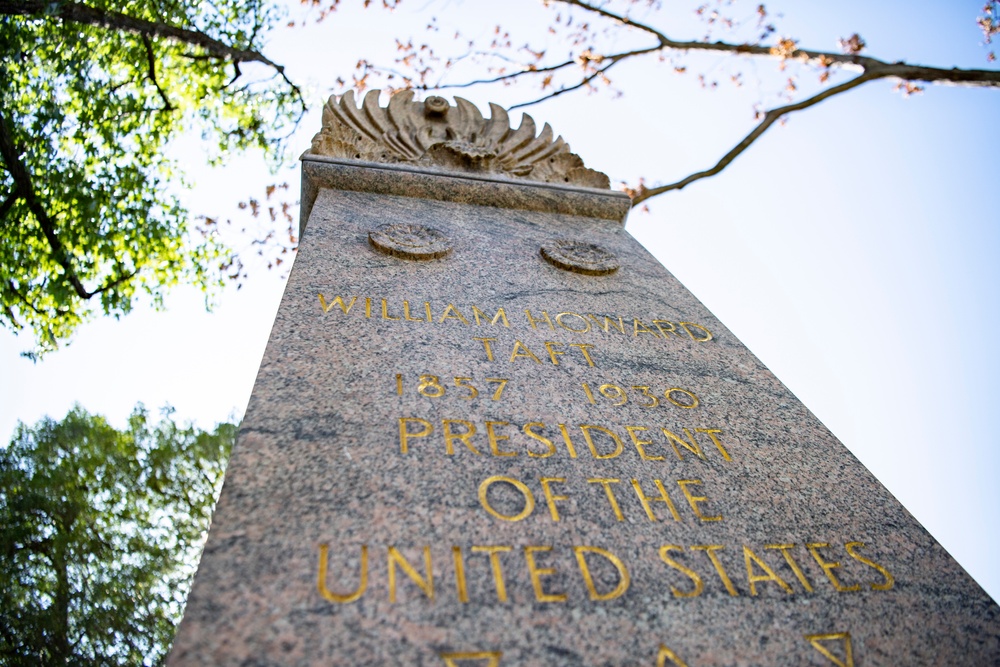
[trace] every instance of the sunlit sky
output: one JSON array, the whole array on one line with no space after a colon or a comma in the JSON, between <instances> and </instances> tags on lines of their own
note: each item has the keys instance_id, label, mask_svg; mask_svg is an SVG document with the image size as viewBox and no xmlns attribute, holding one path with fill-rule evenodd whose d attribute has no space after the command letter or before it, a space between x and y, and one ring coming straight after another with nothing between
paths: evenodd
<instances>
[{"instance_id":1,"label":"sunlit sky","mask_svg":"<svg viewBox=\"0 0 1000 667\"><path fill-rule=\"evenodd\" d=\"M776 127L721 175L651 201L649 214L633 210L627 228L753 351L890 490L995 599L1000 598L1000 456L995 403L1000 402L1000 353L991 336L1000 329L1000 215L996 203L998 91L939 86L905 99L889 82L876 82L792 117L784 127ZM259 269L241 289L224 292L215 311L206 314L201 294L181 287L172 294L163 313L144 307L118 321L107 319L85 325L69 346L34 364L18 356L31 342L0 331L0 437L8 439L17 422L63 416L75 402L121 426L138 400L152 409L170 403L179 416L205 427L243 414L283 286L279 274ZM613 80L624 96L579 93L527 110L538 121L548 121L591 166L618 180L666 182L711 165L753 126L752 105L762 98L752 82L776 80L772 62L746 63L746 86L705 91L694 74L724 75L716 58L691 58L687 75L677 75L651 61L620 68ZM837 50L837 38L860 32L873 56L948 67L985 67L986 60L975 18L983 0L926 2L768 3L771 13L781 12L780 32L811 48ZM304 151L319 125L319 108L339 75L347 78L359 56L390 62L396 36L420 36L431 14L472 36L489 34L501 3L406 2L393 14L348 8L317 26L276 31L267 50L307 89L314 108L295 139ZM194 183L185 200L193 212L236 217L235 204L274 180L255 157L240 157L222 168L208 169L198 137L185 137L172 148ZM507 28L541 34L545 13L537 3L504 3ZM506 106L534 96L530 88L463 89L462 94L483 109L490 100ZM672 36L697 39L686 9ZM297 164L279 175L298 189Z\"/></svg>"}]
</instances>

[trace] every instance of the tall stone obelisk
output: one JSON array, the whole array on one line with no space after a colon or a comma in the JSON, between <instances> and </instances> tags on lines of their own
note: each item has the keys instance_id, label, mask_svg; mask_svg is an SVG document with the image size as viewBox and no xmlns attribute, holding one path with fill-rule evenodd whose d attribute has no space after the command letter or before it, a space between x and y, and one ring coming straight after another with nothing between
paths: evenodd
<instances>
[{"instance_id":1,"label":"tall stone obelisk","mask_svg":"<svg viewBox=\"0 0 1000 667\"><path fill-rule=\"evenodd\" d=\"M302 241L266 351L169 665L417 665L429 667L835 665L1000 665L1000 609L891 495L738 340L622 228L631 202L585 165L547 126L539 134L528 116L515 131L496 105L487 120L469 102L396 95L384 109L373 92L359 109L351 95L326 105L323 129L303 159Z\"/></svg>"}]
</instances>

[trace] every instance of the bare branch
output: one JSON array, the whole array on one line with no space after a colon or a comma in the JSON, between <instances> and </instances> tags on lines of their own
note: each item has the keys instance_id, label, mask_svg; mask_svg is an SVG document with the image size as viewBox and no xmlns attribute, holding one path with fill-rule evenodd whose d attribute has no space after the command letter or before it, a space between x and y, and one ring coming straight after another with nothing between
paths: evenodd
<instances>
[{"instance_id":1,"label":"bare branch","mask_svg":"<svg viewBox=\"0 0 1000 667\"><path fill-rule=\"evenodd\" d=\"M626 26L632 27L648 33L654 36L662 45L666 45L670 40L662 33L649 25L633 21L625 15L612 12L601 7L594 6L580 0L555 0L573 6L575 6Z\"/></svg>"},{"instance_id":2,"label":"bare branch","mask_svg":"<svg viewBox=\"0 0 1000 667\"><path fill-rule=\"evenodd\" d=\"M581 88L588 85L592 81L603 74L621 60L612 60L609 64L602 68L585 77L578 83L572 86L560 88L553 92L538 98L532 101L516 104L509 107L511 110L531 106Z\"/></svg>"},{"instance_id":3,"label":"bare branch","mask_svg":"<svg viewBox=\"0 0 1000 667\"><path fill-rule=\"evenodd\" d=\"M513 79L524 76L549 72L554 72L567 67L577 64L575 60L568 60L561 63L549 66L530 69L525 69L498 76L490 79L478 79L459 84L447 84L431 87L419 87L416 89L438 90L462 88L466 88L481 84L491 84Z\"/></svg>"},{"instance_id":4,"label":"bare branch","mask_svg":"<svg viewBox=\"0 0 1000 667\"><path fill-rule=\"evenodd\" d=\"M640 188L633 200L633 205L672 190L679 190L696 181L716 175L724 169L753 143L778 120L787 114L808 108L831 97L851 90L867 82L884 77L873 73L867 72L842 84L827 89L805 100L773 109L766 112L763 119L746 137L727 153L712 167L706 170L694 173L674 183L652 188Z\"/></svg>"},{"instance_id":5,"label":"bare branch","mask_svg":"<svg viewBox=\"0 0 1000 667\"><path fill-rule=\"evenodd\" d=\"M789 51L783 49L752 44L737 44L719 41L711 42L673 40L651 26L633 21L623 14L618 14L579 0L555 0L574 6L655 36L663 49L686 51L704 51L795 60L827 68L833 64L863 72L877 70L880 74L879 78L892 77L914 81L987 87L1000 87L1000 71L989 70L929 67L902 62L890 63L873 57L850 54L794 48Z\"/></svg>"}]
</instances>

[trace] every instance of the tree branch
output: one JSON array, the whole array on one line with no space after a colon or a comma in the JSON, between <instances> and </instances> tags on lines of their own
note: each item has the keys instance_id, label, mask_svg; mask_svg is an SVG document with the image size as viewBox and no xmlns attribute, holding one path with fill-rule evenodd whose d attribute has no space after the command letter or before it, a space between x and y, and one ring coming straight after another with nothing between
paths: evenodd
<instances>
[{"instance_id":1,"label":"tree branch","mask_svg":"<svg viewBox=\"0 0 1000 667\"><path fill-rule=\"evenodd\" d=\"M85 300L94 295L85 288L76 273L64 247L55 232L55 225L37 197L29 172L21 160L12 135L2 111L0 111L0 154L8 171L14 180L16 190L25 201L36 219L52 251L54 257L66 272L66 278L79 296Z\"/></svg>"},{"instance_id":2,"label":"tree branch","mask_svg":"<svg viewBox=\"0 0 1000 667\"><path fill-rule=\"evenodd\" d=\"M15 186L0 206L0 228L6 227L6 217L15 203L20 197L19 191L16 183Z\"/></svg>"},{"instance_id":3,"label":"tree branch","mask_svg":"<svg viewBox=\"0 0 1000 667\"><path fill-rule=\"evenodd\" d=\"M156 73L156 65L155 56L151 42L147 34L142 34L141 38L146 51L148 67L148 77L155 87L164 104L163 111L172 111L173 107L169 99L157 80Z\"/></svg>"},{"instance_id":4,"label":"tree branch","mask_svg":"<svg viewBox=\"0 0 1000 667\"><path fill-rule=\"evenodd\" d=\"M66 21L97 26L137 35L163 38L196 46L217 57L239 62L260 62L280 72L284 69L256 51L234 48L201 32L180 28L163 23L133 17L118 12L98 9L78 2L53 2L46 0L0 0L0 15L19 15L39 18L56 17Z\"/></svg>"},{"instance_id":5,"label":"tree branch","mask_svg":"<svg viewBox=\"0 0 1000 667\"><path fill-rule=\"evenodd\" d=\"M272 61L258 51L235 48L202 32L137 18L119 12L98 9L78 2L53 2L49 0L0 0L0 15L17 15L41 18L53 16L66 21L96 26L142 36L162 38L198 47L216 57L230 61L236 64L242 62L259 62L273 69L289 86L304 108L304 102L299 87L292 82L285 73L284 67Z\"/></svg>"},{"instance_id":6,"label":"tree branch","mask_svg":"<svg viewBox=\"0 0 1000 667\"><path fill-rule=\"evenodd\" d=\"M109 290L129 280L139 273L138 268L137 270L121 274L116 278L112 279L110 278L100 287L91 292L91 296L96 295Z\"/></svg>"},{"instance_id":7,"label":"tree branch","mask_svg":"<svg viewBox=\"0 0 1000 667\"><path fill-rule=\"evenodd\" d=\"M802 61L825 68L834 64L864 72L878 70L882 75L878 78L895 77L906 80L987 87L1000 87L1000 71L994 70L966 69L953 68L949 69L910 64L903 62L890 63L873 57L796 48L786 49L750 44L737 44L720 41L710 42L673 40L651 26L634 21L623 14L618 14L580 0L556 0L617 22L627 27L632 27L656 37L663 49L687 51L705 51Z\"/></svg>"},{"instance_id":8,"label":"tree branch","mask_svg":"<svg viewBox=\"0 0 1000 667\"><path fill-rule=\"evenodd\" d=\"M549 94L540 97L532 101L515 104L508 108L511 110L531 106L583 87L587 85L596 78L603 74L620 61L620 59L615 59L604 67L583 78L580 82L572 86L561 88Z\"/></svg>"},{"instance_id":9,"label":"tree branch","mask_svg":"<svg viewBox=\"0 0 1000 667\"><path fill-rule=\"evenodd\" d=\"M694 173L676 182L666 185L650 188L640 187L633 199L633 206L643 201L672 190L679 190L696 181L716 175L724 169L753 143L778 120L787 114L808 108L831 97L851 90L867 82L888 76L870 72L866 72L838 86L831 87L805 100L766 111L762 120L746 137L727 153L712 167L706 170Z\"/></svg>"}]
</instances>

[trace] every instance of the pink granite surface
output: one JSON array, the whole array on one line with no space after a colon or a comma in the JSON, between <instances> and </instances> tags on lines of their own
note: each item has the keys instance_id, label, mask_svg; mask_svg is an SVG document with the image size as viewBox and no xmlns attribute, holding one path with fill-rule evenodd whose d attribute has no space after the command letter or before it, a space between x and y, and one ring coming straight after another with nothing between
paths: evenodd
<instances>
[{"instance_id":1,"label":"pink granite surface","mask_svg":"<svg viewBox=\"0 0 1000 667\"><path fill-rule=\"evenodd\" d=\"M1000 665L1000 609L879 483L755 357L621 226L629 201L612 193L485 181L313 161L306 165L311 216L270 337L181 628L169 659L169 665L669 666L806 665ZM432 226L452 240L452 252L440 260L414 261L379 253L368 243L368 231L390 221ZM592 276L563 271L540 258L540 244L557 237L594 243L616 255L622 268L612 275ZM649 501L651 522L631 480L651 499L659 481L672 503ZM698 407L679 407L664 395L675 387L696 395ZM475 435L447 442L443 432L463 433L474 424ZM358 591L363 554L367 554L367 586ZM509 325L487 322L502 306ZM531 326L524 311L553 322ZM508 379L500 400L492 400L499 379ZM320 582L320 554L326 550L326 578ZM664 428L691 447L670 441ZM545 486L560 520L554 522ZM571 457L560 424L577 454Z\"/></svg>"}]
</instances>

